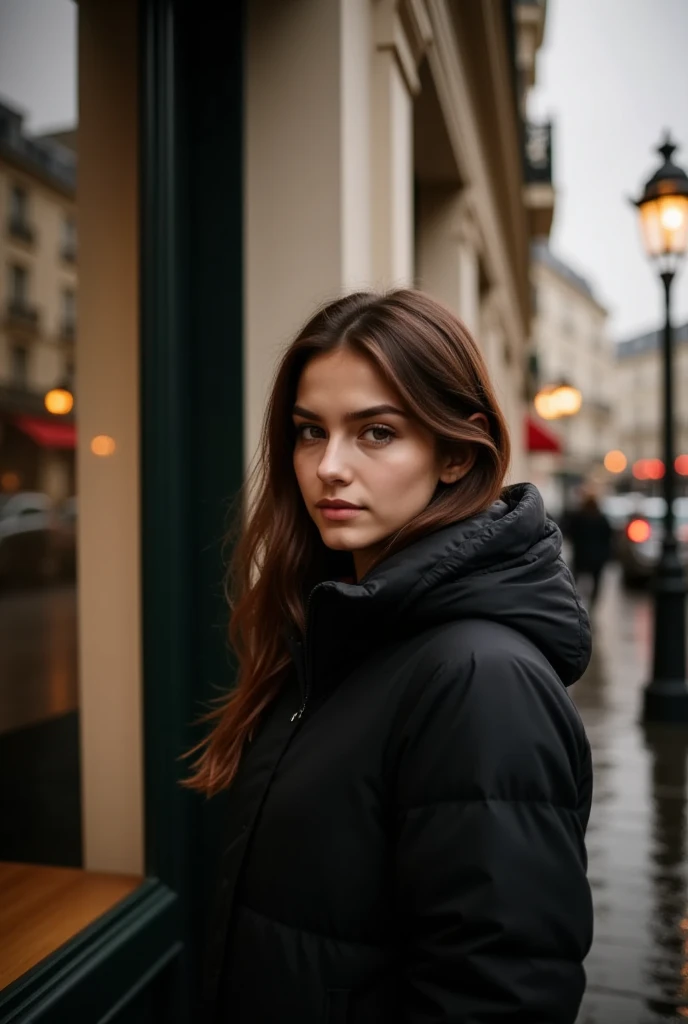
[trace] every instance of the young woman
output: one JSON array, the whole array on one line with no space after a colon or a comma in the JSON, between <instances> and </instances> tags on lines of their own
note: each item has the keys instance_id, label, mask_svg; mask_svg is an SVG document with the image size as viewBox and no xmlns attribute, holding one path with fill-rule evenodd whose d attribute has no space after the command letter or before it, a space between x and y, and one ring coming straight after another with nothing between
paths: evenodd
<instances>
[{"instance_id":1,"label":"young woman","mask_svg":"<svg viewBox=\"0 0 688 1024\"><path fill-rule=\"evenodd\" d=\"M584 671L590 652L589 624L560 553L560 532L545 516L539 492L527 483L503 489L510 442L481 354L462 322L428 296L407 290L382 295L354 294L325 306L308 322L282 359L269 402L259 463L260 484L234 555L231 638L240 666L238 686L221 710L189 783L209 795L228 787L228 833L223 855L217 921L208 955L210 1020L232 1024L516 1024L574 1024L584 988L583 960L591 944L592 914L584 840L591 799L591 759L583 726L566 690Z\"/></svg>"}]
</instances>

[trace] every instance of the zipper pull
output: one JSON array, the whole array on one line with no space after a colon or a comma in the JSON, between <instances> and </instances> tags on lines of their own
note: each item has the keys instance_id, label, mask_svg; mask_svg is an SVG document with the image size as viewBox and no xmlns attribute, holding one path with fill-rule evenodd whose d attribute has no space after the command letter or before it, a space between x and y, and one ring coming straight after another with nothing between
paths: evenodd
<instances>
[{"instance_id":1,"label":"zipper pull","mask_svg":"<svg viewBox=\"0 0 688 1024\"><path fill-rule=\"evenodd\" d=\"M292 716L290 721L292 722L292 723L298 719L300 719L302 714L302 710L300 709Z\"/></svg>"}]
</instances>

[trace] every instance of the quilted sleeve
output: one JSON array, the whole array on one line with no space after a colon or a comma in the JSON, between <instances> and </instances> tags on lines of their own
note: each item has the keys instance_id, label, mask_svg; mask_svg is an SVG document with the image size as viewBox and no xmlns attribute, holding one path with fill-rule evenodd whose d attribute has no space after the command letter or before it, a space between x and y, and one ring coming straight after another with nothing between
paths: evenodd
<instances>
[{"instance_id":1,"label":"quilted sleeve","mask_svg":"<svg viewBox=\"0 0 688 1024\"><path fill-rule=\"evenodd\" d=\"M395 894L403 951L404 981L402 1024L486 1024L501 1021L526 1024L574 1024L585 987L583 962L592 941L592 906L584 841L587 808L581 813L581 777L589 772L589 746L579 719L563 686L538 651L497 648L473 654L461 670L444 664L422 688L400 736L396 773Z\"/></svg>"}]
</instances>

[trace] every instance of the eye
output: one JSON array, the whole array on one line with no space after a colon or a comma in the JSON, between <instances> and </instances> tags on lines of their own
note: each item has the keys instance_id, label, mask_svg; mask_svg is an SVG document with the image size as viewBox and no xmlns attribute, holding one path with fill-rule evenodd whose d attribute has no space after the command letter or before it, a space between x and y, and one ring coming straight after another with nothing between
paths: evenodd
<instances>
[{"instance_id":1,"label":"eye","mask_svg":"<svg viewBox=\"0 0 688 1024\"><path fill-rule=\"evenodd\" d=\"M362 436L368 434L373 435L368 443L378 446L382 446L391 442L395 436L395 432L389 427L382 425L374 425L369 427L364 431Z\"/></svg>"},{"instance_id":2,"label":"eye","mask_svg":"<svg viewBox=\"0 0 688 1024\"><path fill-rule=\"evenodd\" d=\"M322 428L312 424L296 424L296 430L297 440L305 441L306 442L319 440L322 437L310 435L306 432L313 431L320 431L322 436L323 431Z\"/></svg>"}]
</instances>

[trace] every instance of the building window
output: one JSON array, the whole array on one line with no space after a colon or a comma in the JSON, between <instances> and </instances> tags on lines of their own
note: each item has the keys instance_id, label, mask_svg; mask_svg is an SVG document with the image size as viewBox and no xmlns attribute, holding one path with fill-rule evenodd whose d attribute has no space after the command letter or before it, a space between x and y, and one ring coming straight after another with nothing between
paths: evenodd
<instances>
[{"instance_id":1,"label":"building window","mask_svg":"<svg viewBox=\"0 0 688 1024\"><path fill-rule=\"evenodd\" d=\"M28 269L19 265L13 264L9 268L8 290L11 303L17 306L26 306L28 299Z\"/></svg>"},{"instance_id":2,"label":"building window","mask_svg":"<svg viewBox=\"0 0 688 1024\"><path fill-rule=\"evenodd\" d=\"M74 262L76 258L77 244L76 223L73 217L69 216L65 216L61 223L60 254L63 259L69 262Z\"/></svg>"},{"instance_id":3,"label":"building window","mask_svg":"<svg viewBox=\"0 0 688 1024\"><path fill-rule=\"evenodd\" d=\"M15 185L10 189L9 206L9 230L11 235L24 241L29 242L33 241L33 232L28 220L28 197L24 188Z\"/></svg>"},{"instance_id":4,"label":"building window","mask_svg":"<svg viewBox=\"0 0 688 1024\"><path fill-rule=\"evenodd\" d=\"M12 384L16 387L22 389L26 389L28 381L28 353L26 348L22 345L13 345L10 351L10 372Z\"/></svg>"},{"instance_id":5,"label":"building window","mask_svg":"<svg viewBox=\"0 0 688 1024\"><path fill-rule=\"evenodd\" d=\"M27 219L27 195L25 190L18 186L12 186L10 196L10 222L25 223Z\"/></svg>"},{"instance_id":6,"label":"building window","mask_svg":"<svg viewBox=\"0 0 688 1024\"><path fill-rule=\"evenodd\" d=\"M62 318L61 333L64 338L69 339L73 339L76 331L76 295L73 289L69 288L62 291Z\"/></svg>"}]
</instances>

